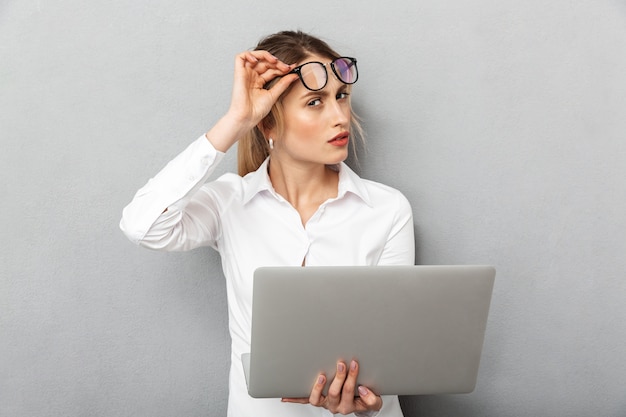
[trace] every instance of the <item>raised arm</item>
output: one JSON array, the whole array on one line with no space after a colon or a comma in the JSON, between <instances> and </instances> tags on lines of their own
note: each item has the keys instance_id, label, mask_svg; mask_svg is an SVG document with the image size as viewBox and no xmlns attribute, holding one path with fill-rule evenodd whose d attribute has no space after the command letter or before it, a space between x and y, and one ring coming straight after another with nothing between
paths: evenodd
<instances>
[{"instance_id":1,"label":"raised arm","mask_svg":"<svg viewBox=\"0 0 626 417\"><path fill-rule=\"evenodd\" d=\"M131 202L123 211L120 227L131 241L149 248L164 250L185 250L204 245L212 245L219 234L218 202L209 193L201 191L201 187L207 180L227 150L266 116L278 98L298 76L292 74L285 76L292 68L264 51L251 51L239 54L235 59L234 81L230 107L225 115L204 135L190 145L135 194ZM267 82L279 76L283 76L269 89L263 88Z\"/></svg>"}]
</instances>

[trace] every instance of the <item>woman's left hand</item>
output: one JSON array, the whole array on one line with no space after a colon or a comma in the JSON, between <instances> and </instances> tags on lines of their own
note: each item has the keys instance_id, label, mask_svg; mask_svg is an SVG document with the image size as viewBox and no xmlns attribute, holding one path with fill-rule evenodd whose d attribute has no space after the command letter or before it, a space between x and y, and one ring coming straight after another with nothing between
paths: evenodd
<instances>
[{"instance_id":1,"label":"woman's left hand","mask_svg":"<svg viewBox=\"0 0 626 417\"><path fill-rule=\"evenodd\" d=\"M356 412L373 411L379 411L382 407L382 398L363 386L356 387L356 383L359 370L358 361L352 360L348 369L342 360L337 363L336 374L330 385L326 396L323 395L323 390L327 382L325 374L320 374L315 383L309 398L282 398L283 402L307 404L328 409L331 413L339 413L344 415ZM358 392L358 396L355 396L355 392Z\"/></svg>"}]
</instances>

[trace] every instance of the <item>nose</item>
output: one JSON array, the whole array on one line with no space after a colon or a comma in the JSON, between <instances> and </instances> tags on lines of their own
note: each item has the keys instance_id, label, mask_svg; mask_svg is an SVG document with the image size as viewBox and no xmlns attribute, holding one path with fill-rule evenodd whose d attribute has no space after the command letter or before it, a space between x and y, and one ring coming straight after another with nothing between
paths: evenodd
<instances>
[{"instance_id":1,"label":"nose","mask_svg":"<svg viewBox=\"0 0 626 417\"><path fill-rule=\"evenodd\" d=\"M349 102L339 100L336 97L333 101L332 99L330 109L331 119L333 126L340 126L348 129L350 119L351 107Z\"/></svg>"}]
</instances>

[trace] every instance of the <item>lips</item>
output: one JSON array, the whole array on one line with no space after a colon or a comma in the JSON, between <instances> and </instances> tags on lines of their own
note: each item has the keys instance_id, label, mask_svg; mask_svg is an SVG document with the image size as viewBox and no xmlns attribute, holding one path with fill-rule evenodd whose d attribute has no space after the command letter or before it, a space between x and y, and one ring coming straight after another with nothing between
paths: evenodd
<instances>
[{"instance_id":1,"label":"lips","mask_svg":"<svg viewBox=\"0 0 626 417\"><path fill-rule=\"evenodd\" d=\"M330 144L336 146L346 146L349 140L349 132L341 132L341 133L337 135L327 142Z\"/></svg>"}]
</instances>

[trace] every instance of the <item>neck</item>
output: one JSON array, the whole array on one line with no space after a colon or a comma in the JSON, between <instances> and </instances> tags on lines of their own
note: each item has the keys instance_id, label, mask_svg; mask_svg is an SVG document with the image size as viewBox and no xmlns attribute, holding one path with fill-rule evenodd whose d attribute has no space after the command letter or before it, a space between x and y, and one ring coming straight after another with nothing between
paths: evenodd
<instances>
[{"instance_id":1,"label":"neck","mask_svg":"<svg viewBox=\"0 0 626 417\"><path fill-rule=\"evenodd\" d=\"M336 197L338 192L338 173L325 165L321 164L299 165L292 165L276 160L271 159L269 166L269 176L275 191L288 201L299 213L303 226L317 210L322 203L328 199Z\"/></svg>"}]
</instances>

